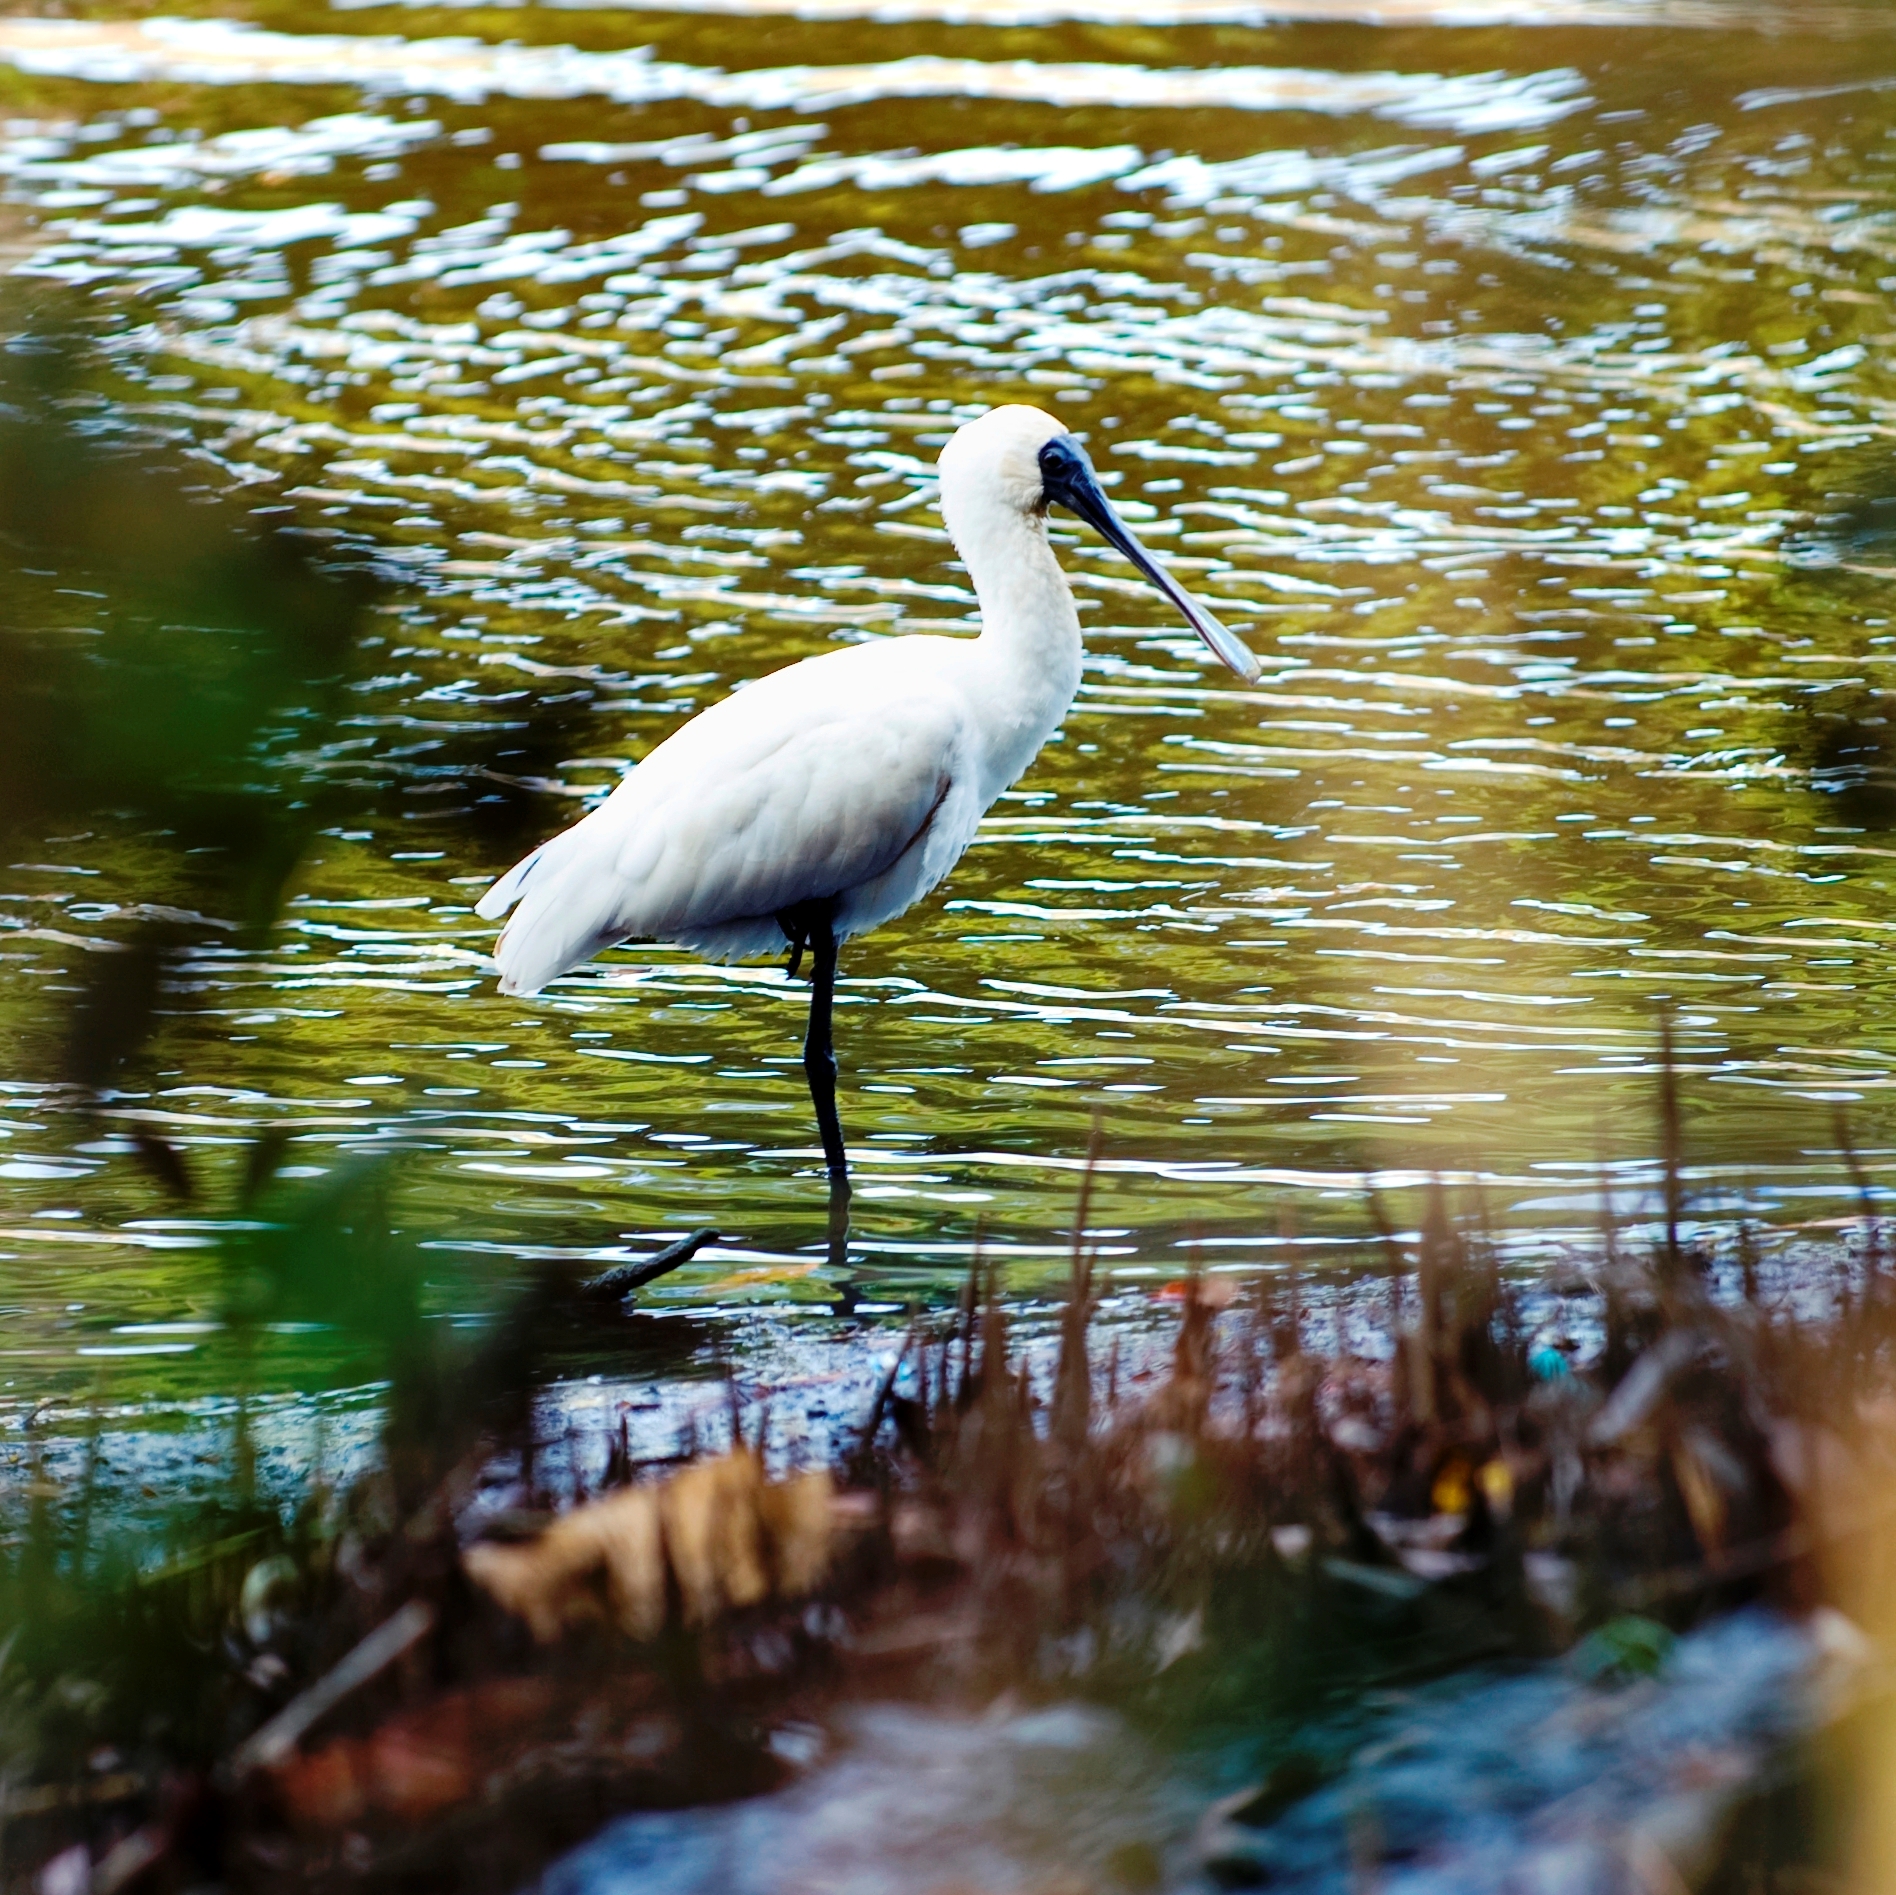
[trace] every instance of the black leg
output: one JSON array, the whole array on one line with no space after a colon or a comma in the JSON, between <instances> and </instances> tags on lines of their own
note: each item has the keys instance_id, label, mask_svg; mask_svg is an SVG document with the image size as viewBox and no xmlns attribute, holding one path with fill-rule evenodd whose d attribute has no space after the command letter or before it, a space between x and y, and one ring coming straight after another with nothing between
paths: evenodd
<instances>
[{"instance_id":1,"label":"black leg","mask_svg":"<svg viewBox=\"0 0 1896 1895\"><path fill-rule=\"evenodd\" d=\"M833 903L824 903L821 912L810 917L808 936L812 955L812 994L803 1062L815 1109L833 1193L839 1187L847 1195L847 1159L835 1098L837 1068L833 1047L832 1011L838 952L833 927Z\"/></svg>"},{"instance_id":2,"label":"black leg","mask_svg":"<svg viewBox=\"0 0 1896 1895\"><path fill-rule=\"evenodd\" d=\"M828 1263L841 1282L839 1312L847 1317L855 1311L856 1295L847 1264L851 1192L844 1141L835 1099L836 1064L833 1047L833 996L838 957L834 925L834 901L802 903L776 916L792 951L787 973L794 978L804 950L812 955L812 994L804 1051L805 1072L817 1118L829 1177L828 1234Z\"/></svg>"},{"instance_id":3,"label":"black leg","mask_svg":"<svg viewBox=\"0 0 1896 1895\"><path fill-rule=\"evenodd\" d=\"M837 1313L846 1317L854 1315L857 1299L855 1284L848 1265L849 1216L851 1192L847 1176L832 1174L828 1210L827 1263L838 1284Z\"/></svg>"},{"instance_id":4,"label":"black leg","mask_svg":"<svg viewBox=\"0 0 1896 1895\"><path fill-rule=\"evenodd\" d=\"M776 917L793 949L792 973L806 945L810 952L812 991L803 1063L814 1107L831 1184L833 1224L840 1213L845 1228L849 1192L845 1146L835 1100L836 1064L833 1047L832 1012L838 952L834 929L835 901L801 903Z\"/></svg>"}]
</instances>

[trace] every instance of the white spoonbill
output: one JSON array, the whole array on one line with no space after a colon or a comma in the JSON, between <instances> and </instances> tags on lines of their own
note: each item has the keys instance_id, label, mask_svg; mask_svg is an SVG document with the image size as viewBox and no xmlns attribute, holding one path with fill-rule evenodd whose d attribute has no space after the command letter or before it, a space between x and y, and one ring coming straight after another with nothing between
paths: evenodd
<instances>
[{"instance_id":1,"label":"white spoonbill","mask_svg":"<svg viewBox=\"0 0 1896 1895\"><path fill-rule=\"evenodd\" d=\"M602 804L500 877L476 908L490 920L514 908L495 950L502 993L529 996L601 951L634 937L672 942L722 962L790 950L793 976L807 946L814 960L804 1063L832 1185L846 1190L846 1152L835 1105L832 999L839 943L901 913L945 878L972 840L983 813L1025 770L1068 711L1081 679L1081 630L1074 599L1046 535L1046 511L1056 502L1092 525L1164 594L1223 662L1249 682L1259 676L1259 661L1150 556L1107 500L1084 449L1057 419L1027 405L996 407L956 431L939 456L941 513L978 596L982 629L976 638L908 635L828 652L762 677L688 721L631 770Z\"/></svg>"}]
</instances>

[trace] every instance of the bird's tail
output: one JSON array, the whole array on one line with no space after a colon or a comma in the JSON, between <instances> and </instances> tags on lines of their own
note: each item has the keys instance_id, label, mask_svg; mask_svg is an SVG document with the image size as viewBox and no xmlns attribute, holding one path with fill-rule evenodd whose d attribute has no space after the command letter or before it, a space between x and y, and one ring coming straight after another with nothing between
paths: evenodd
<instances>
[{"instance_id":1,"label":"bird's tail","mask_svg":"<svg viewBox=\"0 0 1896 1895\"><path fill-rule=\"evenodd\" d=\"M476 904L475 913L484 919L496 920L520 904L493 949L502 994L531 996L585 955L569 961L553 886L558 880L553 859L560 837L555 837L520 861L493 884Z\"/></svg>"},{"instance_id":2,"label":"bird's tail","mask_svg":"<svg viewBox=\"0 0 1896 1895\"><path fill-rule=\"evenodd\" d=\"M477 902L474 913L482 919L495 920L504 915L520 898L525 886L547 850L544 845L524 858L496 880Z\"/></svg>"},{"instance_id":3,"label":"bird's tail","mask_svg":"<svg viewBox=\"0 0 1896 1895\"><path fill-rule=\"evenodd\" d=\"M493 920L512 907L514 911L493 950L502 994L530 996L597 953L625 938L626 930L615 913L610 878L586 873L578 838L585 829L584 822L550 840L499 879L481 898L475 913Z\"/></svg>"}]
</instances>

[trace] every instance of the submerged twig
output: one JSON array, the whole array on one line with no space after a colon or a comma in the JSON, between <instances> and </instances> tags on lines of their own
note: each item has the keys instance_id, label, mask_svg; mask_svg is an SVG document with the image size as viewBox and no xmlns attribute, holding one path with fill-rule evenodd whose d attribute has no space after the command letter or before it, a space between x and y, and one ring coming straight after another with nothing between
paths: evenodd
<instances>
[{"instance_id":1,"label":"submerged twig","mask_svg":"<svg viewBox=\"0 0 1896 1895\"><path fill-rule=\"evenodd\" d=\"M692 1260L699 1249L718 1238L719 1232L713 1227L702 1227L673 1242L643 1261L619 1265L580 1284L577 1294L590 1301L619 1301L672 1270Z\"/></svg>"}]
</instances>

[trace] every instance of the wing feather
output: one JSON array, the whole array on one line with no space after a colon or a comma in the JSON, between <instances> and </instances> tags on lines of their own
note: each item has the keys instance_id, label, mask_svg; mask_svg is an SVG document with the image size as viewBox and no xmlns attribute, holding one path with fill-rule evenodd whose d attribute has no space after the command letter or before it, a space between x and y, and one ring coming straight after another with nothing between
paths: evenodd
<instances>
[{"instance_id":1,"label":"wing feather","mask_svg":"<svg viewBox=\"0 0 1896 1895\"><path fill-rule=\"evenodd\" d=\"M496 950L504 991L529 994L606 946L627 938L693 939L748 921L762 923L796 902L838 896L886 873L928 824L954 777L965 723L952 672L958 641L913 638L831 654L769 675L689 721L629 774L606 802L498 882L481 904L482 913L519 901Z\"/></svg>"}]
</instances>

